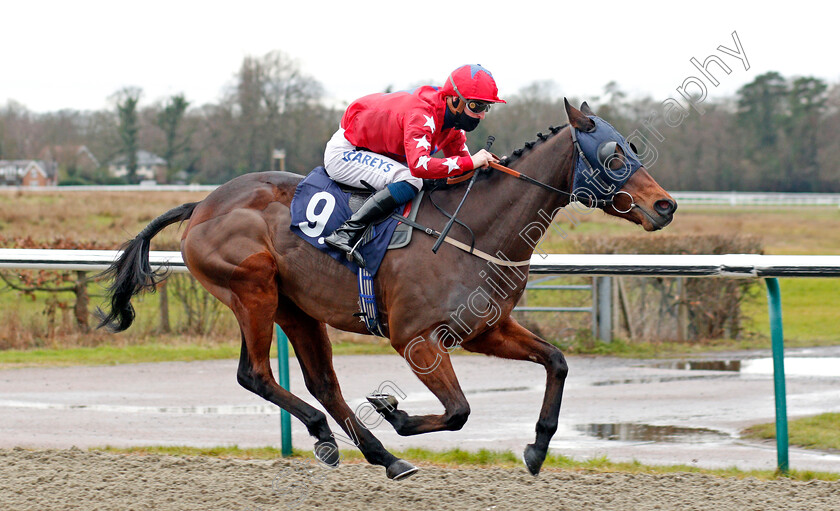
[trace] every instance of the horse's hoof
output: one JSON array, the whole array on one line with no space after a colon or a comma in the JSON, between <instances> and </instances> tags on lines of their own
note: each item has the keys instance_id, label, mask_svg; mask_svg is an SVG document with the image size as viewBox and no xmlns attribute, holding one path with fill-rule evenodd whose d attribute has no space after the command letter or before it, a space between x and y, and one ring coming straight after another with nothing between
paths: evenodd
<instances>
[{"instance_id":1,"label":"horse's hoof","mask_svg":"<svg viewBox=\"0 0 840 511\"><path fill-rule=\"evenodd\" d=\"M418 471L418 468L406 461L401 459L398 459L386 468L386 474L389 479L396 480L402 480L412 475Z\"/></svg>"},{"instance_id":2,"label":"horse's hoof","mask_svg":"<svg viewBox=\"0 0 840 511\"><path fill-rule=\"evenodd\" d=\"M392 412L397 409L398 401L393 395L385 394L372 394L367 396L367 400L372 404L374 408L378 413L388 412Z\"/></svg>"},{"instance_id":3,"label":"horse's hoof","mask_svg":"<svg viewBox=\"0 0 840 511\"><path fill-rule=\"evenodd\" d=\"M340 462L340 454L337 445L334 441L331 440L327 441L317 441L313 451L316 458L321 462L332 467L337 467Z\"/></svg>"},{"instance_id":4,"label":"horse's hoof","mask_svg":"<svg viewBox=\"0 0 840 511\"><path fill-rule=\"evenodd\" d=\"M529 472L534 476L538 475L545 458L546 454L539 451L534 444L528 444L525 449L523 455L523 460Z\"/></svg>"}]
</instances>

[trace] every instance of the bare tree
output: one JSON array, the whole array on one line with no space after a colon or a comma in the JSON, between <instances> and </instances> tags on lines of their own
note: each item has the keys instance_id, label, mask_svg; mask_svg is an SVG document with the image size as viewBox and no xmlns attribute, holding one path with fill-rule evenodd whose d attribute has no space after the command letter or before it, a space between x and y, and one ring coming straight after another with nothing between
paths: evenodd
<instances>
[{"instance_id":1,"label":"bare tree","mask_svg":"<svg viewBox=\"0 0 840 511\"><path fill-rule=\"evenodd\" d=\"M317 112L323 88L317 81L301 72L297 63L283 52L273 51L260 58L248 57L244 59L237 76L237 84L230 97L233 117L240 130L241 146L245 151L237 167L239 172L270 169L272 150L285 145L289 156L290 164L294 164L299 147L292 144L300 130L301 115ZM309 142L323 146L327 142L325 138ZM311 121L317 121L317 116L313 115Z\"/></svg>"}]
</instances>

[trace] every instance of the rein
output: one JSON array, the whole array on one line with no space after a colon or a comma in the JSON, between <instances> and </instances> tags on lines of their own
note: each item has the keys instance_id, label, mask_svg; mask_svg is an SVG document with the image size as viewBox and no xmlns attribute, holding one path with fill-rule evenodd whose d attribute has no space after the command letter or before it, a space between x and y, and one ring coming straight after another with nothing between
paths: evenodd
<instances>
[{"instance_id":1,"label":"rein","mask_svg":"<svg viewBox=\"0 0 840 511\"><path fill-rule=\"evenodd\" d=\"M435 253L444 241L466 252L498 265L507 267L524 266L530 264L530 260L514 262L498 258L474 248L474 237L472 245L467 245L457 240L449 239L447 235L450 229L455 222L468 227L456 219L457 214L463 205L477 178L479 169L474 169L457 176L446 178L446 183L451 185L470 180L465 194L453 215L448 215L435 204L435 207L450 219L442 233L426 227L395 213L390 216L437 239L433 249ZM619 213L627 213L638 206L629 192L619 190L605 200L587 196L587 207L604 207L611 206ZM488 167L552 192L567 196L571 204L575 202L583 203L578 194L561 190L503 165L493 162L488 162ZM574 127L570 127L573 144L578 154L578 158L582 159L593 174L592 166L578 142ZM626 194L630 199L630 205L624 212L615 207L614 199L617 194ZM488 137L487 151L495 138Z\"/></svg>"},{"instance_id":2,"label":"rein","mask_svg":"<svg viewBox=\"0 0 840 511\"><path fill-rule=\"evenodd\" d=\"M601 207L612 206L618 213L626 213L636 206L631 194L625 191L618 190L610 199L595 199L587 197L588 202L587 207ZM568 196L571 202L582 202L577 194L564 191L530 177L510 168L494 162L489 162L488 166L494 169L512 176L516 178L556 193ZM626 194L631 199L631 204L628 209L623 211L616 208L614 204L614 197L619 194ZM580 149L579 150L579 157L583 158L586 163L589 163ZM579 148L576 140L575 145ZM455 179L460 179L461 177Z\"/></svg>"},{"instance_id":3,"label":"rein","mask_svg":"<svg viewBox=\"0 0 840 511\"><path fill-rule=\"evenodd\" d=\"M488 162L489 167L529 183L550 191L569 197L570 202L582 202L577 194L572 193L556 188L510 168L494 162ZM632 197L628 192L619 190L613 196L623 193L629 196L631 200L631 208L624 211L619 210L615 207L613 198L607 199L594 199L586 197L589 207L601 207L612 206L620 213L628 213L635 205ZM473 176L476 170L474 169L454 177L447 178L446 183L449 185L460 183L469 179ZM582 152L580 152L580 157L584 158Z\"/></svg>"}]
</instances>

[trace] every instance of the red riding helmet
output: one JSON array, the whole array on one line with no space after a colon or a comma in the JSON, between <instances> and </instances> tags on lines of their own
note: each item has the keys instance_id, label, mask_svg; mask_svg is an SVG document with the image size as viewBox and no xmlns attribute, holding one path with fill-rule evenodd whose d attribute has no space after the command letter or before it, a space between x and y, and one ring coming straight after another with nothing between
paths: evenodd
<instances>
[{"instance_id":1,"label":"red riding helmet","mask_svg":"<svg viewBox=\"0 0 840 511\"><path fill-rule=\"evenodd\" d=\"M498 97L498 89L491 73L480 65L464 65L451 72L442 89L445 96L457 96L464 102L468 99L483 101L491 103L507 103Z\"/></svg>"}]
</instances>

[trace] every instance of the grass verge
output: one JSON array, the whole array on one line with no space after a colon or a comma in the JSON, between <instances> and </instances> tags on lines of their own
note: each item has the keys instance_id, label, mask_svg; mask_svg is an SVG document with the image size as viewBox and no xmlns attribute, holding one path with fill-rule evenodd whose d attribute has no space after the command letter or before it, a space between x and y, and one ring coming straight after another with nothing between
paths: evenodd
<instances>
[{"instance_id":1,"label":"grass verge","mask_svg":"<svg viewBox=\"0 0 840 511\"><path fill-rule=\"evenodd\" d=\"M0 350L0 369L23 367L62 367L78 365L113 365L135 363L189 361L228 359L235 359L239 357L240 343L200 344L175 344L150 343L145 344L122 346L109 346L24 350ZM337 355L382 354L395 354L394 350L387 344L341 342L333 345L333 352ZM276 345L272 345L271 356L276 358ZM290 353L293 357L294 353L290 348Z\"/></svg>"},{"instance_id":2,"label":"grass verge","mask_svg":"<svg viewBox=\"0 0 840 511\"><path fill-rule=\"evenodd\" d=\"M809 342L815 345L827 345L840 343L840 332L836 327L837 312L840 308L840 299L837 292L840 281L835 278L783 278L779 280L783 313L783 325L786 347L792 342ZM761 283L761 291L754 299L746 301L742 307L744 314L751 319L744 324L746 330L769 338L770 332L766 294L763 283Z\"/></svg>"},{"instance_id":3,"label":"grass verge","mask_svg":"<svg viewBox=\"0 0 840 511\"><path fill-rule=\"evenodd\" d=\"M811 449L835 451L840 451L840 413L825 413L819 415L790 420L788 424L790 444ZM776 439L775 423L766 423L753 426L744 430L742 436L755 439Z\"/></svg>"},{"instance_id":4,"label":"grass verge","mask_svg":"<svg viewBox=\"0 0 840 511\"><path fill-rule=\"evenodd\" d=\"M785 477L798 481L818 480L835 481L840 479L840 474L835 473L793 470L787 477L770 470L741 470L734 467L723 469L707 469L685 465L664 466L646 465L639 462L611 462L606 456L585 460L577 460L563 456L549 454L542 468L549 469L594 472L613 472L653 474L694 473L723 477L747 478L751 476L765 481ZM439 451L417 448L411 448L400 451L391 451L395 456L422 464L458 468L479 467L524 468L519 456L510 451L494 451L482 449L474 453L458 449ZM281 457L281 451L275 447L246 448L227 446L204 448L177 446L155 446L120 448L107 446L90 449L110 453L140 455L201 456L228 458L273 460ZM361 452L354 450L342 450L341 454L343 462L364 462ZM298 459L313 459L311 451L295 450L292 457Z\"/></svg>"},{"instance_id":5,"label":"grass verge","mask_svg":"<svg viewBox=\"0 0 840 511\"><path fill-rule=\"evenodd\" d=\"M167 344L154 342L145 344L122 346L108 346L22 350L0 350L0 370L25 367L66 367L80 365L114 365L136 363L200 361L204 360L235 359L239 357L240 343L202 344ZM619 338L610 343L596 342L585 342L572 344L556 343L567 355L600 355L634 359L672 358L701 355L716 352L770 348L770 340L761 336L742 340L723 339L693 343L683 342L628 342ZM333 355L396 355L395 351L386 343L339 342L333 344ZM785 348L837 345L836 341L821 341L794 339L785 339ZM452 353L457 356L474 355L459 348ZM276 357L276 345L272 345L270 357ZM294 357L294 351L290 348L290 355Z\"/></svg>"},{"instance_id":6,"label":"grass verge","mask_svg":"<svg viewBox=\"0 0 840 511\"><path fill-rule=\"evenodd\" d=\"M58 367L77 365L113 365L131 363L204 360L234 358L238 357L239 345L227 344L205 346L193 344L176 345L152 343L139 345L121 346L103 346L80 348L68 348L25 350L10 350L0 351L0 368L43 366Z\"/></svg>"}]
</instances>

